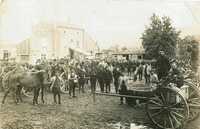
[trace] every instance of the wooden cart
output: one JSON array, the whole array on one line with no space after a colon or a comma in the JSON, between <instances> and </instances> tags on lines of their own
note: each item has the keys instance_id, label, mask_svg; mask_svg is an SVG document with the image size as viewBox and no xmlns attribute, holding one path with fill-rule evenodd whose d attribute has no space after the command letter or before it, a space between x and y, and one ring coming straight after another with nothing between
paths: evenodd
<instances>
[{"instance_id":1,"label":"wooden cart","mask_svg":"<svg viewBox=\"0 0 200 129\"><path fill-rule=\"evenodd\" d=\"M185 80L184 85L180 88L176 87L173 83L169 84L166 86L160 86L158 87L154 90L137 90L137 88L133 89L131 94L122 95L118 94L106 93L95 92L94 95L94 101L96 95L102 95L120 97L125 97L128 99L137 99L142 100L145 102L146 106L146 111L150 119L158 128L165 129L172 129L183 128L186 123L192 120L193 120L199 116L200 104L200 92L196 85L195 85L189 81Z\"/></svg>"}]
</instances>

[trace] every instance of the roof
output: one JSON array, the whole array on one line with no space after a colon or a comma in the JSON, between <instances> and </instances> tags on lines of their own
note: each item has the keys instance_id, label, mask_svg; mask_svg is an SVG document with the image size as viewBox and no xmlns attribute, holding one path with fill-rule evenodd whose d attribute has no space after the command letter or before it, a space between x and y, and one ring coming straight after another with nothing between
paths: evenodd
<instances>
[{"instance_id":1,"label":"roof","mask_svg":"<svg viewBox=\"0 0 200 129\"><path fill-rule=\"evenodd\" d=\"M82 50L83 49L76 48L72 46L69 47L69 48L75 51L84 55L90 55L90 54Z\"/></svg>"},{"instance_id":2,"label":"roof","mask_svg":"<svg viewBox=\"0 0 200 129\"><path fill-rule=\"evenodd\" d=\"M140 55L145 53L142 51L136 51L132 52L128 51L130 52L116 52L111 54L114 55Z\"/></svg>"}]
</instances>

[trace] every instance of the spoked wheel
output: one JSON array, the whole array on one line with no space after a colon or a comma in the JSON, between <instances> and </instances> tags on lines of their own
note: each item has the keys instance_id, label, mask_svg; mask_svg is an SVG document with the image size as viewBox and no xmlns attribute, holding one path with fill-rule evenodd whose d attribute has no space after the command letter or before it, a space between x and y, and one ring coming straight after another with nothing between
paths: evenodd
<instances>
[{"instance_id":1,"label":"spoked wheel","mask_svg":"<svg viewBox=\"0 0 200 129\"><path fill-rule=\"evenodd\" d=\"M181 90L175 87L167 87L163 88L158 88L154 95L148 102L146 106L147 113L151 121L158 127L164 129L176 129L181 127L184 126L185 122L187 119L189 115L189 108L187 104L187 102L182 93Z\"/></svg>"},{"instance_id":2,"label":"spoked wheel","mask_svg":"<svg viewBox=\"0 0 200 129\"><path fill-rule=\"evenodd\" d=\"M197 87L197 86L192 83L188 82L186 82L185 81L184 86L187 86L188 88L187 93L188 91L187 96L187 102L189 106L190 114L188 120L189 121L195 120L195 119L199 117L200 113L200 91Z\"/></svg>"},{"instance_id":3,"label":"spoked wheel","mask_svg":"<svg viewBox=\"0 0 200 129\"><path fill-rule=\"evenodd\" d=\"M33 97L33 93L31 92L26 92L24 88L23 87L21 91L22 95L24 95L26 97Z\"/></svg>"},{"instance_id":4,"label":"spoked wheel","mask_svg":"<svg viewBox=\"0 0 200 129\"><path fill-rule=\"evenodd\" d=\"M61 81L61 85L60 89L61 87L61 92L64 93L68 93L68 85L67 80L66 82L63 78Z\"/></svg>"},{"instance_id":5,"label":"spoked wheel","mask_svg":"<svg viewBox=\"0 0 200 129\"><path fill-rule=\"evenodd\" d=\"M64 77L65 73L64 71L60 76L61 82L61 87L60 85L61 92L66 94L67 92L68 94L68 84L69 86L68 79L67 81L65 77L64 79L65 75Z\"/></svg>"}]
</instances>

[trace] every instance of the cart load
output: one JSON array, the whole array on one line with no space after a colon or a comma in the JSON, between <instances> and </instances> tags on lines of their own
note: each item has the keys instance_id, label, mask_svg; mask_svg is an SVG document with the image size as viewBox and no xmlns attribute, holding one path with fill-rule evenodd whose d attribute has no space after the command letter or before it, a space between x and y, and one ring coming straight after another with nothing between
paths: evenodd
<instances>
[{"instance_id":1,"label":"cart load","mask_svg":"<svg viewBox=\"0 0 200 129\"><path fill-rule=\"evenodd\" d=\"M128 104L133 105L131 104L136 104L136 100L140 100L140 101L145 103L146 111L148 116L154 125L155 125L159 128L164 129L176 129L183 128L186 123L192 120L193 120L199 116L200 104L200 92L197 86L193 83L187 80L184 80L184 84L180 87L177 87L177 85L173 83L170 83L166 84L162 82L158 83L158 84L157 88L152 89L151 87L139 86L131 85L131 83L128 84L128 90L126 94L125 94L101 93L97 92L93 95L104 95L108 96L125 97L127 101Z\"/></svg>"}]
</instances>

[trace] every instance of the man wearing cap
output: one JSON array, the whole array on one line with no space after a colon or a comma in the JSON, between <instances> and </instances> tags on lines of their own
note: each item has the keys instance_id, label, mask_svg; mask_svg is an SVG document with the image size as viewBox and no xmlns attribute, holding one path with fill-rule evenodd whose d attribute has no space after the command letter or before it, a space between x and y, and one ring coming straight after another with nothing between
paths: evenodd
<instances>
[{"instance_id":1,"label":"man wearing cap","mask_svg":"<svg viewBox=\"0 0 200 129\"><path fill-rule=\"evenodd\" d=\"M160 51L159 54L159 56L157 60L156 65L158 77L159 80L162 79L162 78L167 76L170 69L170 64L169 60L166 56L164 52L165 51Z\"/></svg>"}]
</instances>

